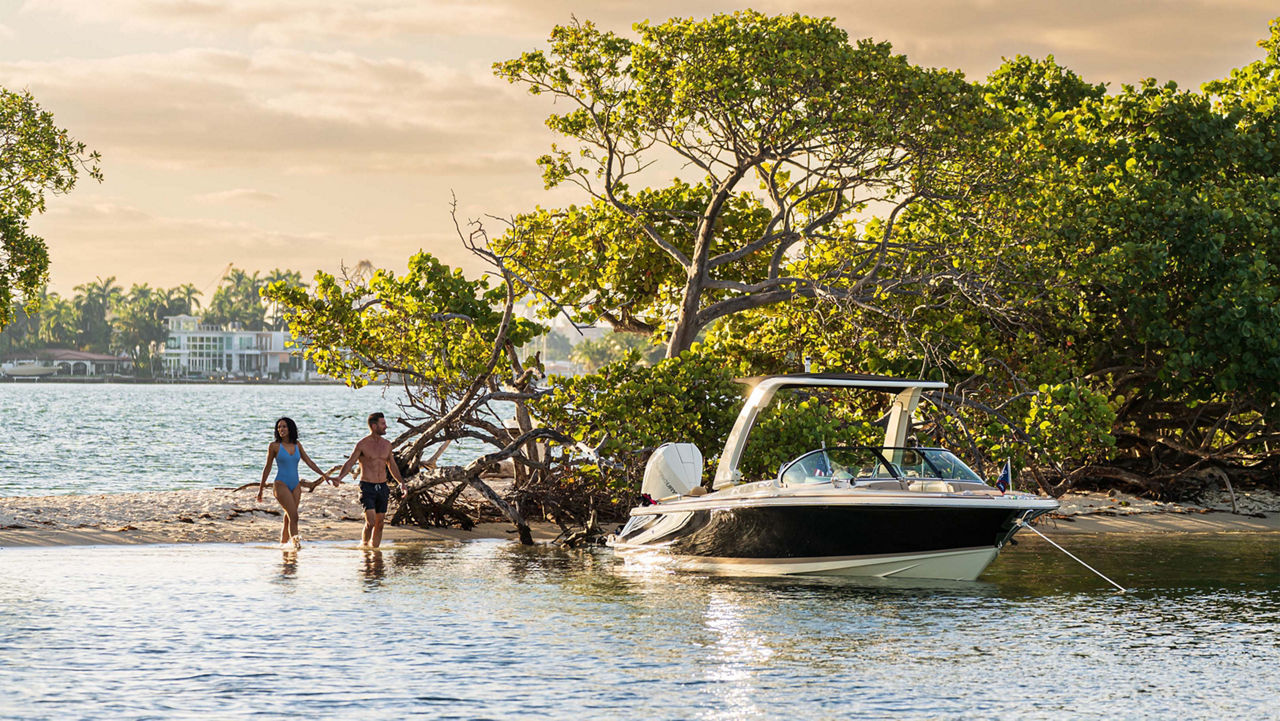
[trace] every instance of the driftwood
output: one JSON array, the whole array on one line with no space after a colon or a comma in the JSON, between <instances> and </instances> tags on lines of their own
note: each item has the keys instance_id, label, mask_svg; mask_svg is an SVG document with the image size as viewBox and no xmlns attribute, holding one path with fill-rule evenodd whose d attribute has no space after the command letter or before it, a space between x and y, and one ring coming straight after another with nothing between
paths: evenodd
<instances>
[{"instance_id":1,"label":"driftwood","mask_svg":"<svg viewBox=\"0 0 1280 721\"><path fill-rule=\"evenodd\" d=\"M511 502L493 489L482 477L499 466L505 459L512 458L527 467L546 469L545 464L524 456L524 450L539 440L570 441L567 436L549 429L533 429L520 434L500 450L483 455L465 466L438 467L435 462L441 452L432 457L431 468L406 481L406 497L398 505L391 518L392 525L414 524L425 527L456 524L466 529L473 527L479 514L477 509L466 509L463 493L467 487L475 490L488 504L515 527L522 544L533 545L532 531L517 502ZM448 489L442 497L437 495L442 487Z\"/></svg>"}]
</instances>

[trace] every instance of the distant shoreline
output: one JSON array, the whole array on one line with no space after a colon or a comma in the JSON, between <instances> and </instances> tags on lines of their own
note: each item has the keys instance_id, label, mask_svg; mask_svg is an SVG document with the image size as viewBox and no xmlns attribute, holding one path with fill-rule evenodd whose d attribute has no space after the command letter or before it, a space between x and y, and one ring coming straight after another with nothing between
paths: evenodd
<instances>
[{"instance_id":1,"label":"distant shoreline","mask_svg":"<svg viewBox=\"0 0 1280 721\"><path fill-rule=\"evenodd\" d=\"M21 385L60 384L115 384L134 385L138 384L173 385L285 385L310 386L343 385L341 381L331 379L298 381L292 380L258 379L237 379L233 380L203 379L143 378L119 377L63 377L49 376L38 378L18 378L0 375L0 383L8 383Z\"/></svg>"}]
</instances>

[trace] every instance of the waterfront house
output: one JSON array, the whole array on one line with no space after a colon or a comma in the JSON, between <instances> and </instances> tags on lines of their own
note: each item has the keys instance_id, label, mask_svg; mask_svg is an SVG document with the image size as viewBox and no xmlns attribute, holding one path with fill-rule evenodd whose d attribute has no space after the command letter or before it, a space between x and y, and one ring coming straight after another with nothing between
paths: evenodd
<instances>
[{"instance_id":1,"label":"waterfront house","mask_svg":"<svg viewBox=\"0 0 1280 721\"><path fill-rule=\"evenodd\" d=\"M49 372L60 376L99 377L119 374L123 371L132 372L132 361L126 356L118 356L67 349L47 348L14 352L3 357L3 366L12 370L43 368L57 369ZM11 375L36 376L41 374L30 372L20 374L14 371Z\"/></svg>"},{"instance_id":2,"label":"waterfront house","mask_svg":"<svg viewBox=\"0 0 1280 721\"><path fill-rule=\"evenodd\" d=\"M274 378L305 381L315 372L301 355L301 348L295 346L293 337L286 331L254 331L231 327L227 328L202 324L200 317L189 315L166 316L168 323L168 336L163 353L165 373L173 377Z\"/></svg>"}]
</instances>

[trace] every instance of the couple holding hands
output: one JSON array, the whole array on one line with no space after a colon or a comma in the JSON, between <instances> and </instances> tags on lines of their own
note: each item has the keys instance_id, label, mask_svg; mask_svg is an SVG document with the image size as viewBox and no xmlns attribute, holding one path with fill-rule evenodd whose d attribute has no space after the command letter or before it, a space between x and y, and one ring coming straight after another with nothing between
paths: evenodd
<instances>
[{"instance_id":1,"label":"couple holding hands","mask_svg":"<svg viewBox=\"0 0 1280 721\"><path fill-rule=\"evenodd\" d=\"M284 512L281 543L300 547L298 511L303 485L311 489L327 480L336 487L358 462L360 466L360 499L365 519L361 546L374 548L379 547L390 495L387 472L399 483L401 499L405 496L405 485L393 456L390 442L384 438L387 428L384 413L376 412L368 416L369 435L361 439L335 479L331 478L312 461L299 442L296 422L284 416L275 423L275 440L270 444L256 499L261 502L269 473L273 465L278 466L272 492ZM301 460L321 477L309 483L300 481L297 469Z\"/></svg>"}]
</instances>

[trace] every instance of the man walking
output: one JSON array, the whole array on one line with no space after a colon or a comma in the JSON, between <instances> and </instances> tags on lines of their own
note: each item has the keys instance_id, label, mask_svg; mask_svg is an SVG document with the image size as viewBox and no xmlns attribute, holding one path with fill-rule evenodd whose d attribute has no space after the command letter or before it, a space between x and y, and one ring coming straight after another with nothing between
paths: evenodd
<instances>
[{"instance_id":1,"label":"man walking","mask_svg":"<svg viewBox=\"0 0 1280 721\"><path fill-rule=\"evenodd\" d=\"M343 479L356 463L360 463L360 499L364 510L365 522L362 534L362 547L379 547L390 495L387 474L388 469L399 485L401 499L405 498L405 485L393 456L390 442L384 438L387 428L384 413L376 412L368 416L369 435L361 439L335 479Z\"/></svg>"}]
</instances>

